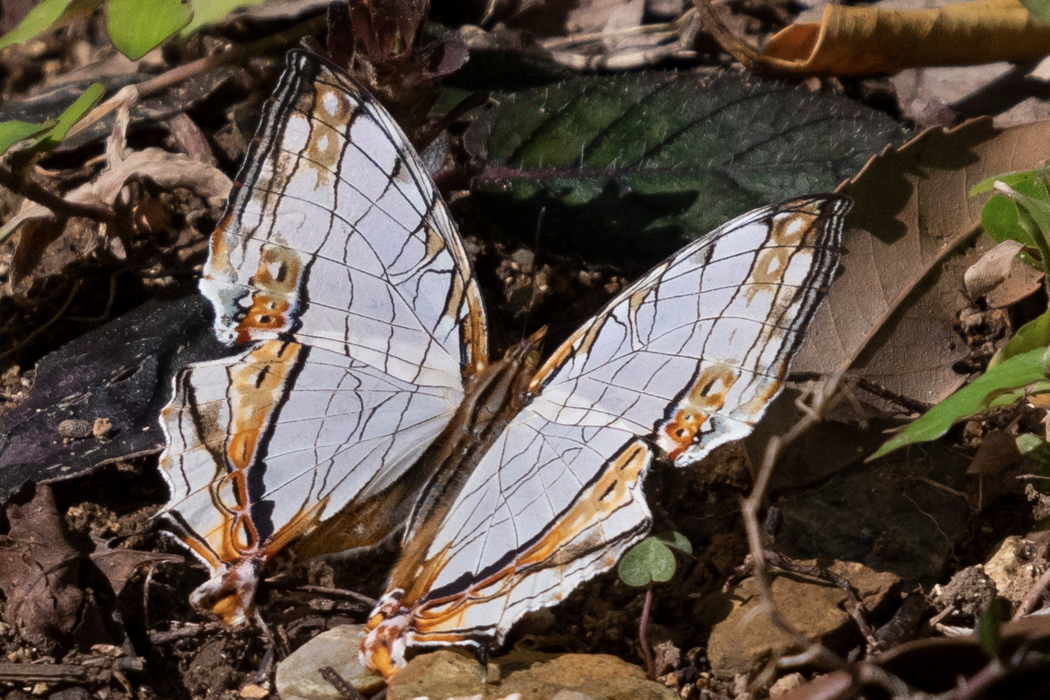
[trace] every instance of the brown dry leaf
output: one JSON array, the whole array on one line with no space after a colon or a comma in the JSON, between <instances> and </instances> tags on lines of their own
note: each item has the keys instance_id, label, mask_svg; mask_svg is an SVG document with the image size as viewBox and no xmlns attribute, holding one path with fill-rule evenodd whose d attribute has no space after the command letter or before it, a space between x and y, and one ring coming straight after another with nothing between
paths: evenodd
<instances>
[{"instance_id":1,"label":"brown dry leaf","mask_svg":"<svg viewBox=\"0 0 1050 700\"><path fill-rule=\"evenodd\" d=\"M144 566L165 563L170 563L186 565L190 563L186 557L180 555L110 547L108 543L100 540L96 540L96 550L89 555L92 562L105 577L116 595L120 595L127 583L138 570Z\"/></svg>"},{"instance_id":2,"label":"brown dry leaf","mask_svg":"<svg viewBox=\"0 0 1050 700\"><path fill-rule=\"evenodd\" d=\"M85 644L110 641L106 635L100 614L90 599L78 585L80 555L66 540L65 529L49 487L36 485L30 499L25 502L13 500L7 504L6 513L10 526L8 541L0 550L0 588L6 597L5 620L14 626L26 640L45 649L74 642Z\"/></svg>"},{"instance_id":3,"label":"brown dry leaf","mask_svg":"<svg viewBox=\"0 0 1050 700\"><path fill-rule=\"evenodd\" d=\"M836 403L824 411L825 421L800 438L780 461L776 474L776 488L796 488L824 477L866 456L885 439L880 433L892 415L940 401L964 383L967 377L954 371L953 366L970 352L953 325L959 311L971 305L963 290L963 276L980 255L972 244L980 232L980 214L986 197L970 198L969 187L990 175L1034 168L1050 157L1050 120L1000 130L984 117L947 131L929 128L903 147L886 149L838 189L855 198L855 208L847 220L842 267L815 316L792 367L792 373L859 378L864 383L844 382ZM798 390L789 390L779 397L745 443L753 462L759 464L770 436L784 433L799 420ZM991 240L984 236L977 246L991 248Z\"/></svg>"},{"instance_id":4,"label":"brown dry leaf","mask_svg":"<svg viewBox=\"0 0 1050 700\"><path fill-rule=\"evenodd\" d=\"M1050 25L1034 20L1018 0L976 0L933 9L908 9L904 10L826 5L820 24L802 23L789 26L772 37L761 53L749 53L748 60L767 70L782 74L806 74L861 75L894 72L909 67L983 64L1002 61L1023 63L1035 61L1050 53ZM738 58L743 59L721 36L715 36Z\"/></svg>"},{"instance_id":5,"label":"brown dry leaf","mask_svg":"<svg viewBox=\"0 0 1050 700\"><path fill-rule=\"evenodd\" d=\"M1001 473L1021 459L1022 455L1017 446L1015 437L1003 430L993 430L984 436L967 470L967 474L976 474L989 475Z\"/></svg>"},{"instance_id":6,"label":"brown dry leaf","mask_svg":"<svg viewBox=\"0 0 1050 700\"><path fill-rule=\"evenodd\" d=\"M844 240L843 269L817 313L792 370L832 375L850 371L913 404L933 404L947 396L966 380L951 367L970 352L953 327L956 314L970 304L963 291L963 275L978 256L970 245L980 231L980 214L986 197L968 197L969 187L985 178L1003 172L1031 169L1050 158L1050 120L1006 129L996 129L989 119L977 119L950 131L929 129L901 148L889 148L871 160L858 175L838 188L856 201Z\"/></svg>"}]
</instances>

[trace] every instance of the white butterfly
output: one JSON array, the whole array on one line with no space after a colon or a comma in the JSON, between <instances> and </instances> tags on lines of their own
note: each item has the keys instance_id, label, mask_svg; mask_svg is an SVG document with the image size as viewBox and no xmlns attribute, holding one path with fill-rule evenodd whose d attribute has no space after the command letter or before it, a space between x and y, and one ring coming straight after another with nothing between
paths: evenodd
<instances>
[{"instance_id":1,"label":"white butterfly","mask_svg":"<svg viewBox=\"0 0 1050 700\"><path fill-rule=\"evenodd\" d=\"M654 455L667 455L678 467L694 463L719 444L747 435L782 386L793 354L838 263L842 221L850 202L837 194L798 198L746 214L680 250L606 305L535 371L530 360L538 338L511 349L501 362L488 362L485 315L476 280L446 207L403 134L385 111L341 70L311 54L295 50L265 113L225 216L214 234L201 288L216 309L216 335L243 351L233 357L192 366L177 378L175 395L163 414L169 442L161 463L173 494L165 510L183 542L212 568L212 577L193 597L231 624L248 621L261 567L288 544L302 557L373 546L404 526L404 551L362 643L363 660L386 675L397 671L409 646L498 644L523 613L555 603L584 581L609 568L651 525L641 485Z\"/></svg>"}]
</instances>

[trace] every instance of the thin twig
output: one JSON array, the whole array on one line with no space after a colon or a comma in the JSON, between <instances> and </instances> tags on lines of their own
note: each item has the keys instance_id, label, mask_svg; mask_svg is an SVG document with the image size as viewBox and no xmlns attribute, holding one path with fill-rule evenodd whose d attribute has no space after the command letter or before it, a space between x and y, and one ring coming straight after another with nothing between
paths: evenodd
<instances>
[{"instance_id":1,"label":"thin twig","mask_svg":"<svg viewBox=\"0 0 1050 700\"><path fill-rule=\"evenodd\" d=\"M17 177L6 165L0 164L0 185L53 212L60 218L82 217L107 225L112 224L114 217L114 213L111 208L100 205L72 202L65 199L51 192L28 177Z\"/></svg>"},{"instance_id":2,"label":"thin twig","mask_svg":"<svg viewBox=\"0 0 1050 700\"><path fill-rule=\"evenodd\" d=\"M161 91L193 76L227 65L243 65L247 59L253 56L265 54L275 48L294 43L303 35L311 34L325 26L326 17L321 15L262 39L232 48L222 53L213 54L174 68L133 86L139 100ZM121 91L95 107L69 130L67 138L82 132L92 124L119 108L126 101L126 94L121 96Z\"/></svg>"},{"instance_id":3,"label":"thin twig","mask_svg":"<svg viewBox=\"0 0 1050 700\"><path fill-rule=\"evenodd\" d=\"M864 607L852 585L848 580L825 567L818 565L803 564L779 553L769 550L764 550L765 558L770 565L789 573L793 573L811 577L818 580L830 583L842 590L846 597L846 606L869 646L872 649L877 642L874 631L864 616Z\"/></svg>"},{"instance_id":4,"label":"thin twig","mask_svg":"<svg viewBox=\"0 0 1050 700\"><path fill-rule=\"evenodd\" d=\"M277 582L271 580L270 587L274 589L279 589L311 593L331 598L336 598L353 601L361 604L371 609L377 605L378 601L362 594L346 589L305 584L306 585L290 585Z\"/></svg>"},{"instance_id":5,"label":"thin twig","mask_svg":"<svg viewBox=\"0 0 1050 700\"><path fill-rule=\"evenodd\" d=\"M828 397L833 393L838 381L837 377L820 387L814 395L811 407L800 406L804 411L804 415L783 437L775 436L768 442L762 464L751 493L743 502L742 509L748 538L749 548L753 561L754 576L759 588L760 596L770 621L804 648L814 644L782 616L773 604L761 528L759 522L759 513L765 502L774 467L784 447L820 420L819 411ZM841 659L840 667L846 663Z\"/></svg>"},{"instance_id":6,"label":"thin twig","mask_svg":"<svg viewBox=\"0 0 1050 700\"><path fill-rule=\"evenodd\" d=\"M343 700L364 700L362 695L330 666L326 666L318 669L320 674L336 691Z\"/></svg>"},{"instance_id":7,"label":"thin twig","mask_svg":"<svg viewBox=\"0 0 1050 700\"><path fill-rule=\"evenodd\" d=\"M105 306L101 315L93 317L77 316L71 316L67 317L67 321L83 323L99 323L108 320L111 315L117 292L117 280L122 271L118 270L111 274L109 280L109 292Z\"/></svg>"},{"instance_id":8,"label":"thin twig","mask_svg":"<svg viewBox=\"0 0 1050 700\"><path fill-rule=\"evenodd\" d=\"M224 629L220 622L209 622L207 623L187 623L171 630L163 631L150 632L149 635L150 642L155 645L167 644L181 639L195 637L199 635L216 632Z\"/></svg>"},{"instance_id":9,"label":"thin twig","mask_svg":"<svg viewBox=\"0 0 1050 700\"><path fill-rule=\"evenodd\" d=\"M1018 619L1030 613L1035 607L1041 599L1050 583L1050 567L1043 573L1035 584L1031 587L1013 615L1013 619Z\"/></svg>"}]
</instances>

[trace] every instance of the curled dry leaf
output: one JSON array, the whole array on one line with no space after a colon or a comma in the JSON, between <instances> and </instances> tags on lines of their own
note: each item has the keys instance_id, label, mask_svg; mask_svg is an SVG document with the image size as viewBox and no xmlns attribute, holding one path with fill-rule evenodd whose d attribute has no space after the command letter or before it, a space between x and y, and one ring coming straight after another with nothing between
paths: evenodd
<instances>
[{"instance_id":1,"label":"curled dry leaf","mask_svg":"<svg viewBox=\"0 0 1050 700\"><path fill-rule=\"evenodd\" d=\"M989 305L995 308L1007 306L1032 293L1039 288L1042 276L1040 272L1019 260L1018 255L1023 246L1017 241L1008 240L997 245L983 254L964 274L964 283L967 294L972 301L982 297L989 297Z\"/></svg>"},{"instance_id":2,"label":"curled dry leaf","mask_svg":"<svg viewBox=\"0 0 1050 700\"><path fill-rule=\"evenodd\" d=\"M821 22L791 25L773 36L756 59L762 68L782 74L813 74L862 75L894 72L908 67L970 65L1005 61L1025 64L1045 57L1050 40L1050 25L1033 19L1019 0L977 0L927 9L885 9L874 7L848 7L830 4L825 7Z\"/></svg>"}]
</instances>

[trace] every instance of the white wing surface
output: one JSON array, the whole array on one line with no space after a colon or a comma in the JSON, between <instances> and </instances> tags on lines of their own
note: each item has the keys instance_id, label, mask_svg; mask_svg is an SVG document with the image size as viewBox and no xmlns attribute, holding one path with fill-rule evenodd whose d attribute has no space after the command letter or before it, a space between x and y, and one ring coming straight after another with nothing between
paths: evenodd
<instances>
[{"instance_id":1,"label":"white wing surface","mask_svg":"<svg viewBox=\"0 0 1050 700\"><path fill-rule=\"evenodd\" d=\"M828 195L795 199L739 217L677 253L619 295L556 351L531 382L532 401L515 417L480 462L440 521L424 532L430 541L414 549L422 553L399 564L362 645L364 659L387 674L397 669L407 646L498 643L521 614L558 602L581 582L613 566L622 552L648 532L650 516L641 486L653 454L664 453L681 467L696 462L717 445L746 436L781 389L792 357L838 263L842 221L850 203L843 197Z\"/></svg>"},{"instance_id":2,"label":"white wing surface","mask_svg":"<svg viewBox=\"0 0 1050 700\"><path fill-rule=\"evenodd\" d=\"M410 468L447 425L462 401L465 381L487 364L484 311L470 265L445 206L412 147L382 107L340 70L311 54L293 50L243 166L227 212L215 232L200 288L215 308L217 337L244 351L225 359L193 366L176 379L176 392L162 419L169 441L161 463L172 492L165 510L183 541L211 567L213 576L195 598L232 624L246 621L260 566L289 542L326 524L329 537L319 551L374 545L398 526L426 475L409 476Z\"/></svg>"}]
</instances>

